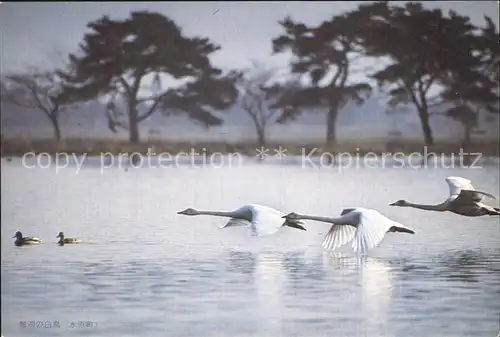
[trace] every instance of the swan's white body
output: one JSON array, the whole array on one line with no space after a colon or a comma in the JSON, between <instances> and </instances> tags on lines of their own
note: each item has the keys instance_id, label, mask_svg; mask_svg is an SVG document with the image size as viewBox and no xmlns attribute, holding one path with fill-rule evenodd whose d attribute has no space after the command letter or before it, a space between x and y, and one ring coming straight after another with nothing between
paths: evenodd
<instances>
[{"instance_id":1,"label":"swan's white body","mask_svg":"<svg viewBox=\"0 0 500 337\"><path fill-rule=\"evenodd\" d=\"M391 220L377 211L372 209L358 207L343 210L340 217L336 218L318 217L305 215L291 214L287 215L293 219L305 219L333 223L325 237L322 244L325 249L330 250L334 250L352 241L351 247L356 254L365 255L367 251L379 245L387 232L401 232L414 233L414 231L398 222Z\"/></svg>"},{"instance_id":2,"label":"swan's white body","mask_svg":"<svg viewBox=\"0 0 500 337\"><path fill-rule=\"evenodd\" d=\"M233 211L233 218L231 219L225 224L220 227L223 228L234 226L248 226L252 235L257 236L262 236L271 235L277 232L282 227L285 222L283 218L285 213L267 206L256 204L247 204ZM252 220L247 220L249 215Z\"/></svg>"},{"instance_id":3,"label":"swan's white body","mask_svg":"<svg viewBox=\"0 0 500 337\"><path fill-rule=\"evenodd\" d=\"M305 230L299 221L288 220L284 219L285 213L267 206L256 204L247 204L233 211L228 212L222 211L199 211L192 209L188 209L177 214L192 215L207 215L228 217L232 218L228 222L221 226L220 228L239 226L247 226L253 236L262 236L271 235L277 232L281 227L285 226L294 227L303 230Z\"/></svg>"}]
</instances>

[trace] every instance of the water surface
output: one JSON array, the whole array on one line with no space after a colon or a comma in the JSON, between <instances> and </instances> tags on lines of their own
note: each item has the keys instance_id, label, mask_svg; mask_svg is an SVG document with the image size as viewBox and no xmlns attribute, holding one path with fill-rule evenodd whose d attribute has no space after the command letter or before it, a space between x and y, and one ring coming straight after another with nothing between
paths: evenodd
<instances>
[{"instance_id":1,"label":"water surface","mask_svg":"<svg viewBox=\"0 0 500 337\"><path fill-rule=\"evenodd\" d=\"M500 299L500 225L498 217L467 218L449 213L436 213L387 206L399 198L424 203L440 203L449 193L444 177L458 175L471 179L476 188L499 195L498 164L476 169L357 168L344 170L304 168L299 165L249 164L240 167L212 168L100 169L97 163L86 165L77 173L74 167L61 170L22 167L20 160L2 161L1 182L2 281L2 335L7 336L177 336L371 336L493 336L499 331ZM251 237L245 228L219 229L225 218L179 216L176 212L187 207L211 210L233 209L246 203L262 203L282 210L329 216L338 215L343 207L371 207L414 229L416 235L389 233L379 248L374 249L367 259L358 259L346 248L333 255L324 253L320 245L329 225L308 221L307 232L286 228L274 236L263 238ZM32 247L15 247L11 238L16 230L41 237L44 244ZM57 246L55 237L59 231L85 240L81 245Z\"/></svg>"}]
</instances>

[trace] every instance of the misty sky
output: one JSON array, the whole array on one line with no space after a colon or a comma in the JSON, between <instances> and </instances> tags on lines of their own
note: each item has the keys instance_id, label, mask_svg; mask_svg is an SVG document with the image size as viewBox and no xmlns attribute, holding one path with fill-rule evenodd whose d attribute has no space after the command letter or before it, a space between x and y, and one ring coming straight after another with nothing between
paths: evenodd
<instances>
[{"instance_id":1,"label":"misty sky","mask_svg":"<svg viewBox=\"0 0 500 337\"><path fill-rule=\"evenodd\" d=\"M148 10L160 12L174 20L187 35L204 35L221 45L222 49L212 59L216 66L227 68L247 66L251 59L262 61L276 66L287 65L284 56L271 57L271 39L282 33L277 21L289 15L294 19L310 24L316 24L344 11L355 8L360 2L275 2L271 3L255 2L202 2L111 3L11 3L0 3L1 53L2 72L23 70L26 65L48 65L56 59L54 50L61 51L65 54L76 50L86 30L86 24L107 13L112 18L123 19L133 10ZM453 9L459 13L469 15L475 24L483 25L485 14L490 15L498 26L498 5L496 1L466 2L436 2L423 2L426 7L439 7L445 10Z\"/></svg>"}]
</instances>

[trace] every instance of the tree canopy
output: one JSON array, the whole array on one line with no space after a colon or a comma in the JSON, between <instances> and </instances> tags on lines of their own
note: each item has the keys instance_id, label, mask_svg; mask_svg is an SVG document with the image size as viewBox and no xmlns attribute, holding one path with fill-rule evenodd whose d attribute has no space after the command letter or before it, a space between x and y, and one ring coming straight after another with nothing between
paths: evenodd
<instances>
[{"instance_id":1,"label":"tree canopy","mask_svg":"<svg viewBox=\"0 0 500 337\"><path fill-rule=\"evenodd\" d=\"M356 56L361 50L356 32L356 23L349 17L339 15L314 27L308 27L304 24L295 22L289 16L279 23L284 30L284 34L272 40L274 54L289 51L293 52L294 58L290 64L290 69L293 74L306 75L311 85L306 86L291 82L292 84L280 89L276 85L268 91L280 96L276 105L283 108L283 113L280 119L281 123L294 118L308 108L317 108L321 107L327 109L327 144L331 146L335 143L335 124L338 111L348 102L353 100L361 104L371 92L371 86L367 83L349 83L349 76L352 71L351 66Z\"/></svg>"},{"instance_id":2,"label":"tree canopy","mask_svg":"<svg viewBox=\"0 0 500 337\"><path fill-rule=\"evenodd\" d=\"M347 15L360 22L357 33L364 48L365 55L375 57L388 57L391 64L371 75L381 88L385 88L390 96L389 105L394 105L411 103L415 105L419 115L426 144L431 146L434 142L429 122L429 106L442 100L486 102L488 104L496 99L492 89L492 80L485 76L485 52L490 48L496 48L491 43L494 29L490 26L486 28L487 34L482 37L478 33L478 28L471 23L468 17L459 15L451 10L447 17L438 9L425 9L421 3L407 3L403 6L393 5L385 1L361 6ZM441 89L440 94L431 96L431 88L437 89L439 85Z\"/></svg>"},{"instance_id":3,"label":"tree canopy","mask_svg":"<svg viewBox=\"0 0 500 337\"><path fill-rule=\"evenodd\" d=\"M489 17L485 17L486 23L486 27L482 28L480 32L468 37L468 42L470 53L467 61L456 57L444 62L449 62L456 67L445 76L443 82L445 89L440 96L446 100L458 101L462 104L472 104L480 107L490 112L497 113L499 112L498 100L499 102L500 66L500 50L499 46L500 36L493 22Z\"/></svg>"},{"instance_id":4,"label":"tree canopy","mask_svg":"<svg viewBox=\"0 0 500 337\"><path fill-rule=\"evenodd\" d=\"M442 114L460 121L468 127L478 120L477 113L482 110L499 113L500 77L500 34L493 20L486 16L483 26L474 25L468 16L424 7L422 3L412 2L401 4L385 1L361 4L357 8L315 25L307 25L287 17L278 22L282 33L271 41L273 54L290 52L292 57L288 67L292 77L284 83L276 84L273 72L266 70L253 74L237 71L224 72L212 64L209 58L222 48L208 38L201 36L187 36L175 22L162 14L146 11L134 11L124 19L111 19L107 14L87 24L88 31L80 42L78 52L70 54L63 70L28 72L8 75L2 83L2 99L11 103L40 110L51 119L57 140L61 138L58 119L61 111L73 103L101 98L108 99L105 111L110 131L117 132L119 128L128 130L131 143L139 143L139 124L158 111L167 117L182 115L205 127L220 125L224 121L215 111L229 111L229 107L237 102L250 116L255 124L260 142L264 143L265 127L271 123L284 123L295 120L303 113L322 111L326 117L326 145L330 150L336 143L336 122L339 112L350 102L361 104L373 93L371 85L355 78L357 60L367 57L375 59L380 67L368 75L387 94L389 107L413 105L417 111L426 145L434 145L434 139L430 124L433 107L439 104L452 107Z\"/></svg>"},{"instance_id":5,"label":"tree canopy","mask_svg":"<svg viewBox=\"0 0 500 337\"><path fill-rule=\"evenodd\" d=\"M60 73L67 83L63 95L66 99L81 101L108 94L122 98L126 106L127 122L115 120L119 113L107 114L111 121L109 126L121 126L129 130L131 142L139 142L138 124L160 109L167 115L183 112L193 119L205 125L218 125L222 121L211 113L210 108L223 108L232 104L237 94L233 84L239 74L232 73L224 76L221 70L212 66L208 56L221 48L207 38L197 37L186 37L174 22L161 14L145 11L131 12L130 17L123 20L113 20L106 16L89 23L88 28L92 31L85 35L80 47L80 55L69 54L70 66L68 70ZM180 87L163 89L161 75L167 75L178 80L185 80L185 84ZM147 88L146 81L148 77L158 87L147 94L142 94ZM111 104L110 107L117 110L118 104ZM139 105L143 111L139 112Z\"/></svg>"}]
</instances>

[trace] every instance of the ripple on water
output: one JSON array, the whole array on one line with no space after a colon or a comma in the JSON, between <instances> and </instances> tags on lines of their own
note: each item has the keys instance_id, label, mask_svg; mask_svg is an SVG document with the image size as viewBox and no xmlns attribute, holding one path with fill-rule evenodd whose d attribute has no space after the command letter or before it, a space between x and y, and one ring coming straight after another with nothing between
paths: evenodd
<instances>
[{"instance_id":1,"label":"ripple on water","mask_svg":"<svg viewBox=\"0 0 500 337\"><path fill-rule=\"evenodd\" d=\"M41 170L2 169L2 333L6 336L67 336L72 335L118 337L139 336L220 336L378 336L391 337L408 336L491 337L499 330L500 294L500 236L497 220L485 218L470 219L447 214L397 209L386 204L398 198L439 201L448 191L442 179L450 175L463 175L473 180L476 186L498 195L498 166L479 170L388 170L364 169L336 171L302 169L293 165L278 167L256 165L236 170L141 170L125 172L109 170L104 175L93 169L83 169L78 175L56 174ZM176 215L177 210L192 206L205 209L230 209L249 201L272 205L286 211L296 211L322 215L335 214L348 205L370 205L417 231L415 235L388 235L368 259L355 259L347 248L345 253L325 254L320 243L329 227L315 223L308 224L306 232L285 229L277 235L266 239L250 237L245 229L218 229L225 220L207 217L199 220ZM27 234L38 234L47 241L38 247L14 247L10 238L19 227ZM60 320L62 329L34 330L20 328L19 320ZM61 230L84 239L84 244L60 247L50 240ZM68 329L70 320L97 321L97 329ZM266 188L266 193L254 188L257 181ZM59 192L46 194L48 184ZM435 197L429 196L429 191L437 191Z\"/></svg>"}]
</instances>

